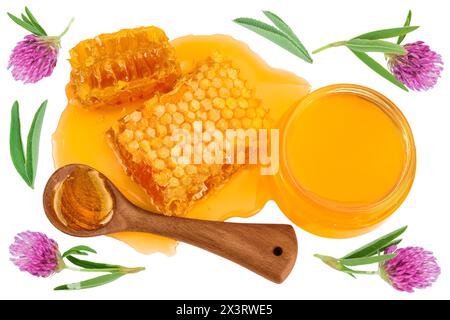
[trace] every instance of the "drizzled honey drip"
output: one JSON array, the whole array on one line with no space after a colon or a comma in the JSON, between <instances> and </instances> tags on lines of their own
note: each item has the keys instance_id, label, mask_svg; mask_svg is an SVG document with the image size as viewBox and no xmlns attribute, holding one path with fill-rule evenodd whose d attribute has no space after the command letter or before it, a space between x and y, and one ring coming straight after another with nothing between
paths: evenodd
<instances>
[{"instance_id":1,"label":"drizzled honey drip","mask_svg":"<svg viewBox=\"0 0 450 320\"><path fill-rule=\"evenodd\" d=\"M67 226L75 230L97 230L111 220L114 206L114 201L103 180L97 171L83 168L77 168L63 181L57 187L55 191L54 209L60 221Z\"/></svg>"},{"instance_id":2,"label":"drizzled honey drip","mask_svg":"<svg viewBox=\"0 0 450 320\"><path fill-rule=\"evenodd\" d=\"M74 94L74 98L85 107L108 105L149 98L156 94L170 91L180 76L180 67L175 58L174 50L165 34L161 29L154 27L144 27L133 29L125 29L115 33L100 35L93 39L84 40L70 51L70 62L72 67L70 89Z\"/></svg>"}]
</instances>

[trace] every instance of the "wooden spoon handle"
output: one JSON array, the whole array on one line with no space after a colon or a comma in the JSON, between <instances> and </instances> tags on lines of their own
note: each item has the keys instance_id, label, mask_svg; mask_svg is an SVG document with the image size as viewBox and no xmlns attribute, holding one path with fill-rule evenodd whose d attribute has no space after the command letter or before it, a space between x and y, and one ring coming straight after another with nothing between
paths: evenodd
<instances>
[{"instance_id":1,"label":"wooden spoon handle","mask_svg":"<svg viewBox=\"0 0 450 320\"><path fill-rule=\"evenodd\" d=\"M166 217L161 215L148 212L133 206L115 214L124 214L124 222L128 231L147 232L164 236L199 247L239 264L260 275L274 282L279 283L283 282L291 271L295 263L297 255L297 241L295 232L291 225L271 224L249 224L208 221L173 217Z\"/></svg>"}]
</instances>

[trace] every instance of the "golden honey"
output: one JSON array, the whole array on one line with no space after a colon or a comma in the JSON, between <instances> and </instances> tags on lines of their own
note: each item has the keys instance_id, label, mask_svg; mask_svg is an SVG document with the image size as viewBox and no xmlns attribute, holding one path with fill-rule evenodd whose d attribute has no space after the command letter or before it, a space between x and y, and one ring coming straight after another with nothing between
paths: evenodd
<instances>
[{"instance_id":1,"label":"golden honey","mask_svg":"<svg viewBox=\"0 0 450 320\"><path fill-rule=\"evenodd\" d=\"M62 114L58 128L53 137L55 166L59 167L73 163L80 163L88 165L104 173L131 202L150 211L158 210L152 199L142 187L128 176L117 156L116 151L111 147L107 132L122 119L143 108L145 99L104 108L87 108L76 98L73 85L68 85L67 90L69 104ZM224 57L230 57L240 76L251 84L254 96L268 109L267 118L271 125L276 124L284 113L292 106L299 102L309 91L310 86L305 80L286 71L272 69L245 44L235 40L228 36L217 35L213 36L190 36L177 39L171 42L175 50L176 59L179 63L183 74L187 77L195 70L202 61L206 61L218 53ZM234 216L247 217L257 213L271 197L266 182L266 177L261 177L258 167L245 167L234 173L218 192L212 192L206 197L195 202L191 208L184 215L188 217L212 220L224 220ZM138 250L145 253L160 251L170 254L174 253L176 241L148 234L132 233L122 233L113 236L126 242Z\"/></svg>"},{"instance_id":2,"label":"golden honey","mask_svg":"<svg viewBox=\"0 0 450 320\"><path fill-rule=\"evenodd\" d=\"M76 169L72 172L56 187L53 207L59 220L65 225L74 230L97 230L109 222L113 215L114 201L102 178L97 171L82 167Z\"/></svg>"},{"instance_id":3,"label":"golden honey","mask_svg":"<svg viewBox=\"0 0 450 320\"><path fill-rule=\"evenodd\" d=\"M173 47L169 44L168 39L164 32L160 29L152 26L133 29L125 29L115 33L99 35L93 39L84 40L70 51L70 63L72 67L70 87L73 93L72 98L85 107L113 106L123 102L129 103L134 100L140 100L151 97L155 94L170 91L180 76L180 67L175 58Z\"/></svg>"},{"instance_id":4,"label":"golden honey","mask_svg":"<svg viewBox=\"0 0 450 320\"><path fill-rule=\"evenodd\" d=\"M226 163L226 150L218 145L217 134L224 135L227 129L262 129L267 111L259 99L255 98L253 89L239 75L239 70L232 65L232 61L227 60L218 53L207 59L200 62L190 75L179 81L179 85L170 93L146 102L143 108L135 111L119 121L111 130L112 141L126 169L137 182L148 192L159 211L167 215L182 215L188 211L194 203L227 182L244 164ZM181 138L191 140L196 126L200 129L197 133L202 135L202 139L195 149L195 153L188 157L181 154L182 147L178 145L178 156L171 154L177 147L174 135L179 129L189 135ZM194 164L197 157L202 163ZM179 163L183 161L187 164Z\"/></svg>"},{"instance_id":5,"label":"golden honey","mask_svg":"<svg viewBox=\"0 0 450 320\"><path fill-rule=\"evenodd\" d=\"M291 109L280 126L282 130L281 153L281 170L274 180L274 196L282 211L296 224L313 233L324 236L340 238L358 235L374 228L396 210L406 197L413 183L415 172L415 150L413 137L407 121L396 106L389 100L373 90L361 86L344 84L322 88L310 94L297 106Z\"/></svg>"},{"instance_id":6,"label":"golden honey","mask_svg":"<svg viewBox=\"0 0 450 320\"><path fill-rule=\"evenodd\" d=\"M59 167L73 163L86 164L104 173L131 202L147 210L199 219L223 220L233 217L248 217L260 211L268 200L275 200L283 212L297 225L315 234L337 238L355 236L371 230L396 210L406 197L413 182L415 170L415 154L414 141L408 123L396 106L382 95L370 89L354 85L338 85L326 87L309 94L310 85L304 80L290 73L271 68L244 44L228 36L188 36L171 41L172 49L158 30L150 29L151 35L159 35L157 41L150 37L152 46L163 46L168 54L157 58L169 62L154 70L155 78L141 72L132 79L122 75L115 78L118 82L100 84L95 81L80 83L79 70L83 70L86 57L76 62L67 91L69 103L62 115L53 139L55 165ZM213 164L179 165L169 156L173 144L167 137L180 127L192 132L193 120L201 120L205 125L220 131L230 128L264 128L278 130L280 139L269 142L279 144L280 167L272 175L261 175L261 165ZM161 251L171 255L177 242L154 235L138 233L120 233L113 236L146 253ZM131 56L125 47L118 48L114 38L136 33L141 35L142 28L113 34L110 44L119 51L111 55L107 64L95 52L86 72L90 75L96 58L102 70L115 63L114 57ZM152 81L170 73L177 80L165 82L168 86L161 90ZM76 54L97 44L87 41L77 46ZM147 88L144 95L139 93L143 86ZM122 81L129 81L130 85L124 87Z\"/></svg>"}]
</instances>

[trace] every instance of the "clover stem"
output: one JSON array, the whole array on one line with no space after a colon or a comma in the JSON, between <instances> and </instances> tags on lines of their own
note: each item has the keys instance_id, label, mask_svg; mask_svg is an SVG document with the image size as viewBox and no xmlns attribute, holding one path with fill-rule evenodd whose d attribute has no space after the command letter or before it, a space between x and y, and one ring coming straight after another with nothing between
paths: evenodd
<instances>
[{"instance_id":1,"label":"clover stem","mask_svg":"<svg viewBox=\"0 0 450 320\"><path fill-rule=\"evenodd\" d=\"M312 54L316 54L330 48L335 47L346 45L347 41L336 41L338 42L334 42L319 48L313 51L312 50Z\"/></svg>"},{"instance_id":2,"label":"clover stem","mask_svg":"<svg viewBox=\"0 0 450 320\"><path fill-rule=\"evenodd\" d=\"M74 21L74 18L72 18L67 26L64 30L58 37L60 39L68 32L70 28Z\"/></svg>"},{"instance_id":3,"label":"clover stem","mask_svg":"<svg viewBox=\"0 0 450 320\"><path fill-rule=\"evenodd\" d=\"M77 268L65 265L65 269L67 269L72 271L85 272L112 272L131 273L137 273L144 270L146 269L142 267L132 268L121 267L113 268L107 268L89 269Z\"/></svg>"},{"instance_id":4,"label":"clover stem","mask_svg":"<svg viewBox=\"0 0 450 320\"><path fill-rule=\"evenodd\" d=\"M365 271L353 270L352 273L355 274L371 275L376 275L380 273L377 271Z\"/></svg>"},{"instance_id":5,"label":"clover stem","mask_svg":"<svg viewBox=\"0 0 450 320\"><path fill-rule=\"evenodd\" d=\"M121 270L118 268L114 268L90 269L77 268L68 266L66 266L66 269L73 271L84 272L116 272Z\"/></svg>"}]
</instances>

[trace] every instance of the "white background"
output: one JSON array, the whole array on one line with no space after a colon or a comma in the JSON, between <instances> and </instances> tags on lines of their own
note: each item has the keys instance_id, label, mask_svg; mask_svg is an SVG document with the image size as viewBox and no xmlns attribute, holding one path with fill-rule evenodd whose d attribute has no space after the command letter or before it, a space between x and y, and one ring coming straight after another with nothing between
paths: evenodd
<instances>
[{"instance_id":1,"label":"white background","mask_svg":"<svg viewBox=\"0 0 450 320\"><path fill-rule=\"evenodd\" d=\"M309 65L260 37L231 22L234 17L247 16L264 19L261 10L268 9L283 17L293 28L310 50L332 41L347 39L360 33L377 29L400 26L409 8L414 12L413 23L423 27L408 37L407 42L422 39L443 55L444 62L450 62L450 43L445 25L448 20L449 6L447 1L395 1L389 0L367 1L260 1L151 1L147 0L103 1L7 0L0 4L1 49L0 54L0 165L1 207L0 218L0 298L92 299L96 298L173 299L360 299L424 299L449 298L450 271L449 235L450 159L449 144L450 130L449 79L447 69L435 89L425 93L404 93L368 69L345 49L329 50L315 57L315 65ZM81 240L63 235L51 226L44 215L41 204L41 194L46 180L53 171L51 153L51 136L66 102L64 89L69 77L68 50L81 40L106 32L144 25L155 25L163 28L171 39L188 34L204 34L225 33L245 41L272 66L287 69L307 79L314 89L330 84L346 82L370 86L391 98L404 112L415 134L418 154L417 178L409 196L400 209L376 231L355 239L333 240L316 237L297 228L299 255L297 265L285 283L277 285L221 258L181 243L176 256L168 257L161 254L146 256L139 254L122 243L106 237ZM355 280L330 269L311 256L314 252L338 256L405 224L409 225L403 245L419 245L435 252L443 272L434 287L411 294L397 292L375 276L362 276ZM66 271L49 279L39 279L18 271L9 260L8 247L16 233L28 229L44 232L58 241L62 249L82 243L98 249L98 260L133 266L146 266L147 271L127 276L107 286L78 292L52 292L54 286L83 278L87 275ZM64 40L59 63L52 77L32 86L14 81L6 68L10 51L26 32L12 23L6 15L6 11L20 15L25 5L29 6L49 33L59 34L73 15L77 20ZM36 190L30 190L15 171L10 159L8 143L10 108L15 99L20 100L23 125L25 132L38 105L48 97L49 103L42 133L41 151ZM289 222L272 202L261 213L245 222Z\"/></svg>"}]
</instances>

